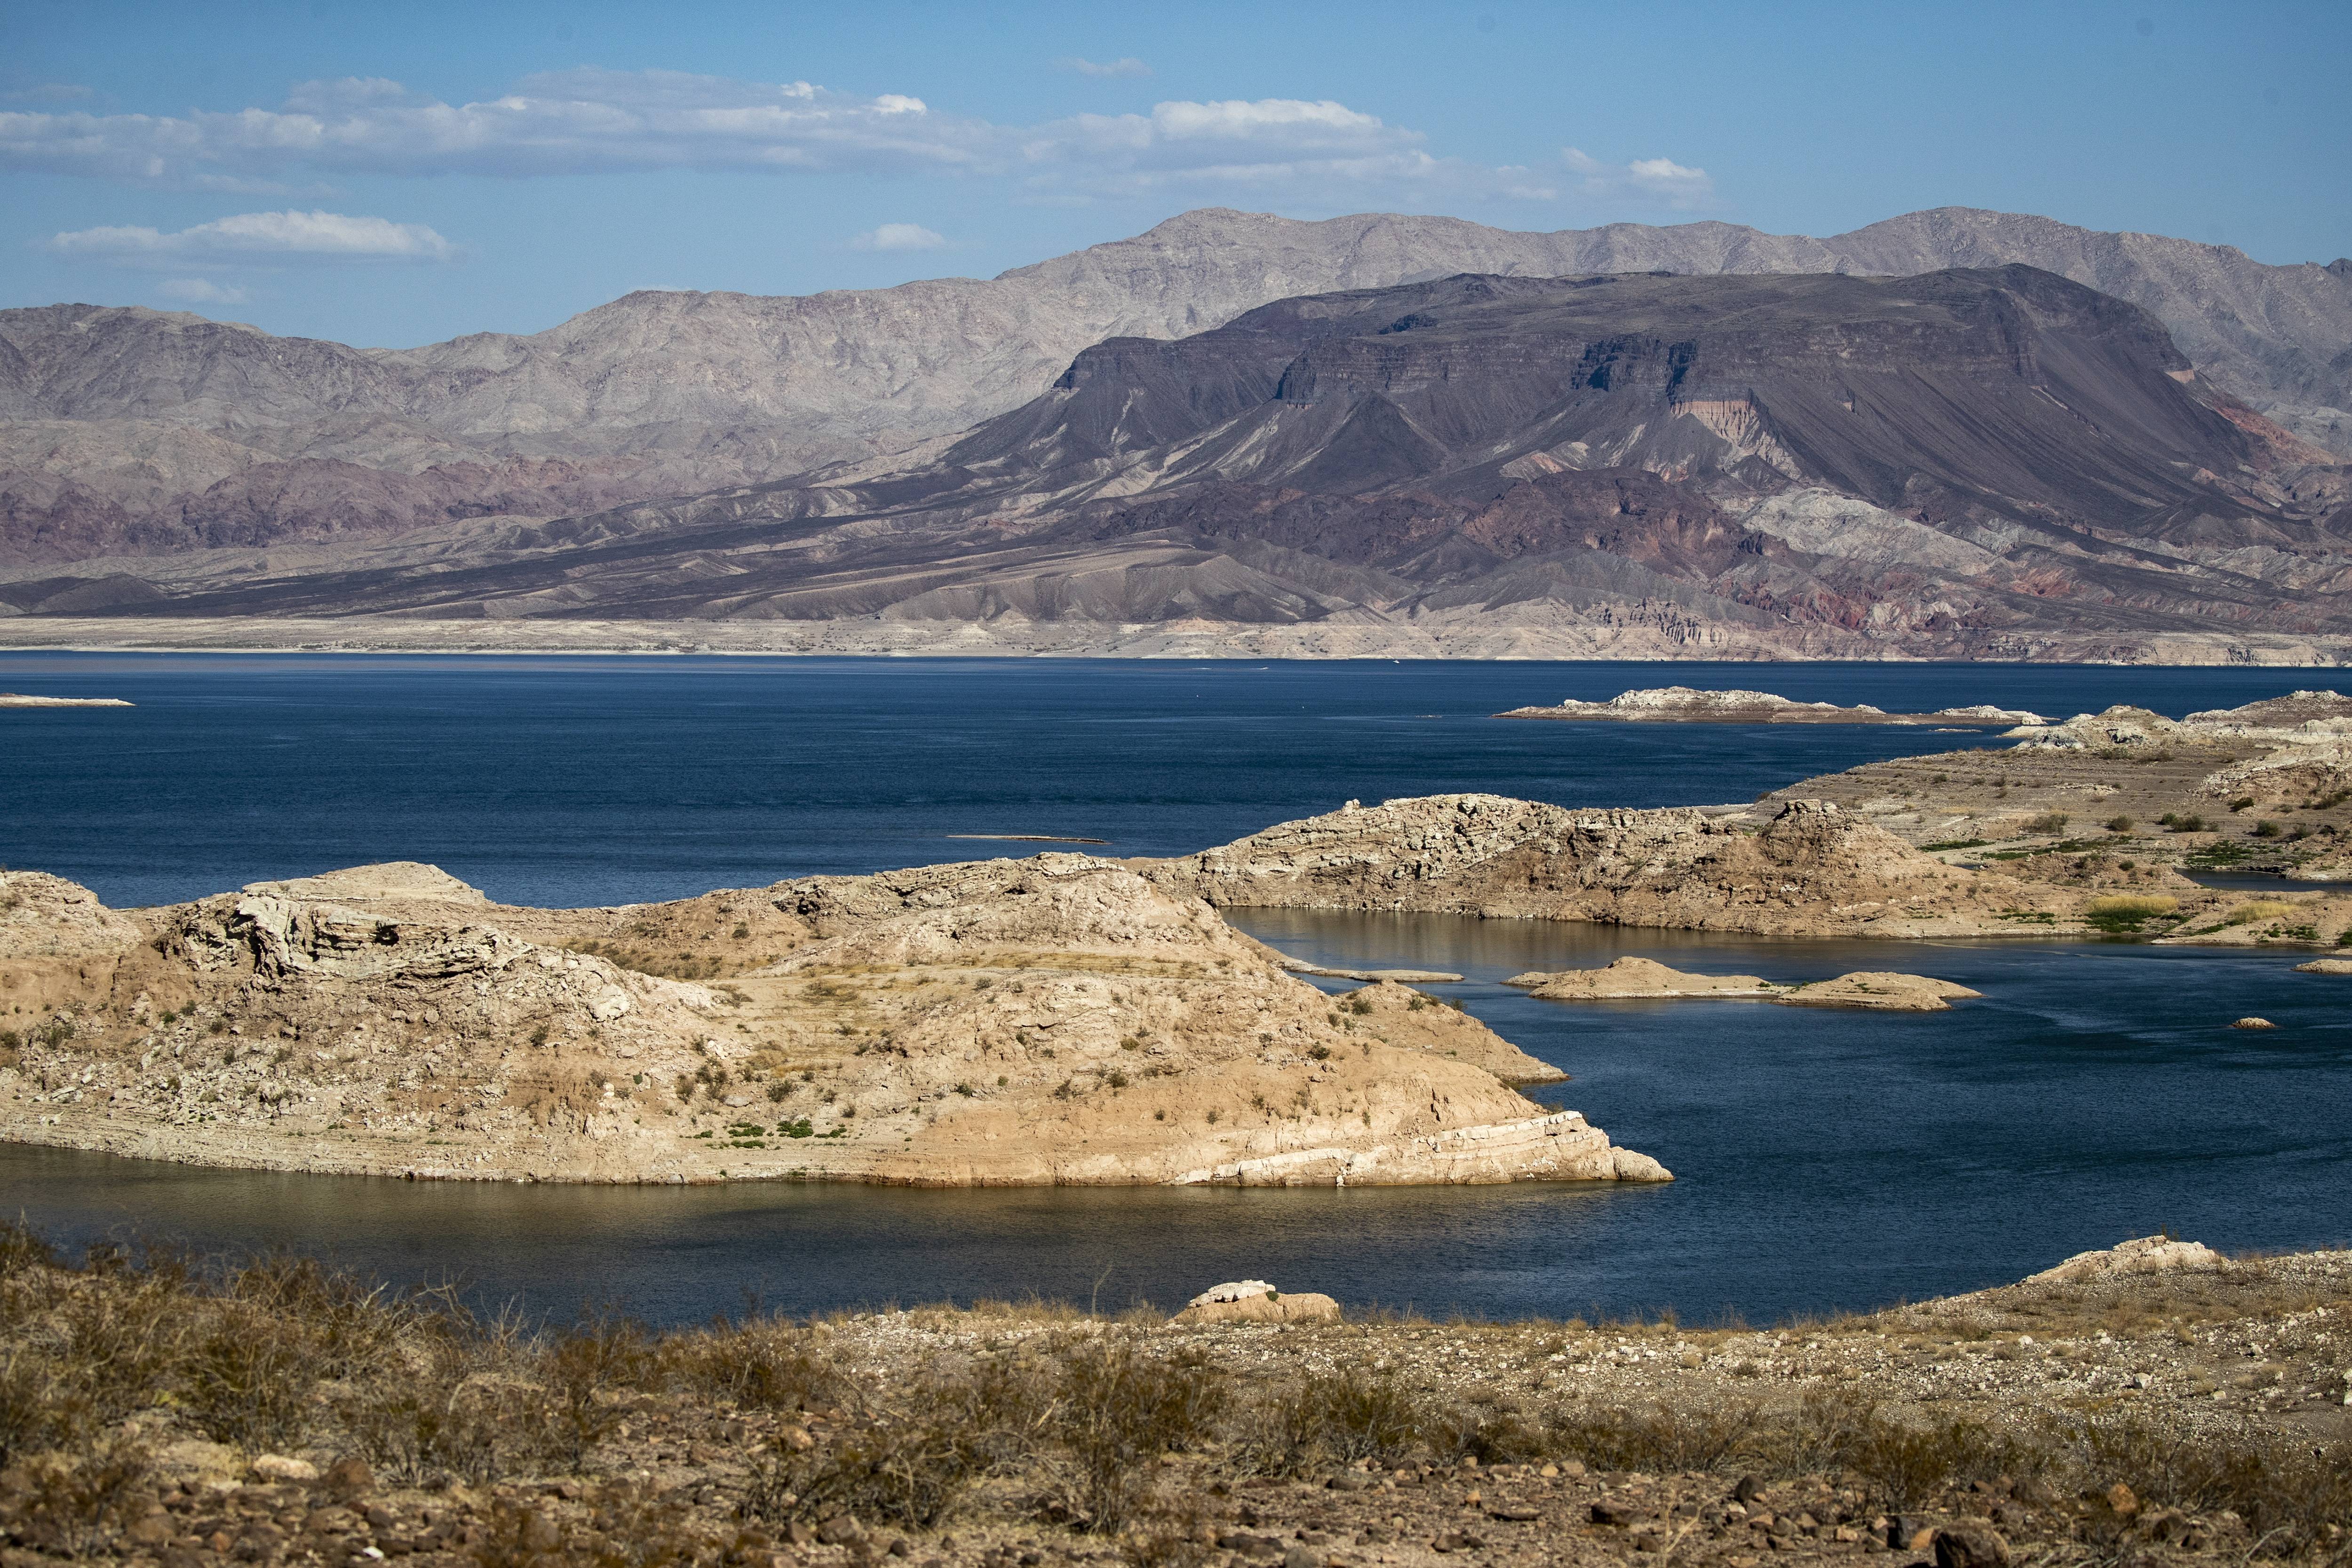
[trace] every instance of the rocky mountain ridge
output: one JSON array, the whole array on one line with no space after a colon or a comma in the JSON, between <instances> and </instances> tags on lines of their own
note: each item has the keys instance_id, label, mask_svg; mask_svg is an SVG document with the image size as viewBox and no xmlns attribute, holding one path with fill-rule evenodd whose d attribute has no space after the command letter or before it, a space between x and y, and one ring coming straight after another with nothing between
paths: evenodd
<instances>
[{"instance_id":1,"label":"rocky mountain ridge","mask_svg":"<svg viewBox=\"0 0 2352 1568\"><path fill-rule=\"evenodd\" d=\"M2095 233L2039 218L1949 208L1906 215L1822 241L1712 223L1519 235L1447 218L1370 214L1310 223L1215 209L1185 214L1142 235L982 279L945 279L800 297L641 291L536 334L480 333L413 350L362 350L180 314L78 304L0 312L0 565L320 540L368 539L479 517L575 516L631 500L762 481L958 431L1030 400L1089 345L1110 337L1181 338L1278 298L1475 273L1528 277L1612 272L1913 274L1948 267L2032 264L2144 306L2217 384L2310 438L2352 451L2352 260L2271 267L2226 247L2144 235Z\"/></svg>"},{"instance_id":2,"label":"rocky mountain ridge","mask_svg":"<svg viewBox=\"0 0 2352 1568\"><path fill-rule=\"evenodd\" d=\"M952 438L779 482L549 522L431 530L351 557L282 549L130 570L19 571L0 600L34 619L106 612L170 621L366 615L503 622L611 621L1014 627L1318 626L1344 632L1554 627L1605 636L1639 627L1668 653L2049 657L2061 639L2135 657L2217 631L2332 644L2352 631L2352 469L2253 413L2196 371L2147 311L2049 273L2011 266L1892 279L1832 275L1614 275L1562 280L1473 275L1281 300L1183 340L1112 339L1085 350L1044 395Z\"/></svg>"}]
</instances>

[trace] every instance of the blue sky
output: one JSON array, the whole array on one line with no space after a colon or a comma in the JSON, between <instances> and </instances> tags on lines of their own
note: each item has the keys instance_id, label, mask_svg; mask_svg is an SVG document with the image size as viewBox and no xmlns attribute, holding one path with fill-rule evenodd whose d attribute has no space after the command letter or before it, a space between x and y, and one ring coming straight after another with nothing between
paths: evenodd
<instances>
[{"instance_id":1,"label":"blue sky","mask_svg":"<svg viewBox=\"0 0 2352 1568\"><path fill-rule=\"evenodd\" d=\"M1712 219L1824 235L1921 207L1969 204L2233 245L2267 262L2328 261L2352 247L2352 5L1517 5L1500 0L1392 4L960 5L928 0L858 5L134 5L100 2L0 12L0 306L75 301L158 305L363 344L407 345L478 330L534 330L641 286L793 293L996 271L1139 230L1192 206L1229 205L1311 218L1360 211L1436 212L1525 229Z\"/></svg>"}]
</instances>

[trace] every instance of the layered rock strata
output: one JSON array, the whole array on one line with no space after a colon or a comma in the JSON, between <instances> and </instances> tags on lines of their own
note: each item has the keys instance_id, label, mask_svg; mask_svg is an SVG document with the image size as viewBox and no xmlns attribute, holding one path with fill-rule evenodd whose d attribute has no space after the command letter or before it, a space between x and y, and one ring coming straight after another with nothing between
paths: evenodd
<instances>
[{"instance_id":1,"label":"layered rock strata","mask_svg":"<svg viewBox=\"0 0 2352 1568\"><path fill-rule=\"evenodd\" d=\"M431 867L400 863L276 883L132 916L107 910L83 888L40 873L8 873L0 887L0 994L28 1020L0 1044L0 1137L169 1159L283 1169L491 1179L673 1181L788 1177L941 1186L1178 1183L1315 1185L1669 1177L1570 1113L1538 1105L1511 1086L1562 1077L1456 1009L1391 981L1332 998L1284 973L1279 956L1120 864L1081 855L1055 854L860 877L812 878L666 904L572 912L504 907Z\"/></svg>"}]
</instances>

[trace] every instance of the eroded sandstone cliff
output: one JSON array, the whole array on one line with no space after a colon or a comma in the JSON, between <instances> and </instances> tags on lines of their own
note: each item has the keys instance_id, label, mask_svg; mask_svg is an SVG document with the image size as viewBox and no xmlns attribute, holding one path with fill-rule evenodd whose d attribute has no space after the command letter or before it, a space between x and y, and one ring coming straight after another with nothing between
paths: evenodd
<instances>
[{"instance_id":1,"label":"eroded sandstone cliff","mask_svg":"<svg viewBox=\"0 0 2352 1568\"><path fill-rule=\"evenodd\" d=\"M1430 912L1764 934L1916 936L2006 933L2066 917L2081 901L2062 889L1948 865L1837 805L1792 800L1760 824L1736 811L1576 810L1481 793L1403 799L1283 824L1220 848L1152 865L1154 880L1221 906L1272 906Z\"/></svg>"}]
</instances>

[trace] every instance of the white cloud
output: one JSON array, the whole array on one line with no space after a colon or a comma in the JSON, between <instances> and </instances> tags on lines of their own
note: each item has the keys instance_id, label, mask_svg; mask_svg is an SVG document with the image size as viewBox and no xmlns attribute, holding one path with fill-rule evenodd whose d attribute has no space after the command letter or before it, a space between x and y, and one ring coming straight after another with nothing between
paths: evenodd
<instances>
[{"instance_id":1,"label":"white cloud","mask_svg":"<svg viewBox=\"0 0 2352 1568\"><path fill-rule=\"evenodd\" d=\"M1329 204L1496 198L1551 202L1564 193L1673 207L1704 205L1712 192L1705 172L1659 157L1612 167L1570 149L1549 172L1491 166L1431 152L1423 134L1330 99L1164 100L1144 114L1082 115L1021 127L947 112L906 94L854 95L805 82L761 83L677 72L583 69L526 78L499 98L461 104L441 102L380 78L301 83L280 108L156 116L53 110L0 110L0 167L184 186L314 192L318 180L364 174L532 176L676 169L1013 178L1031 199L1074 201L1175 191L1190 197L1228 193ZM1131 75L1140 61L1072 61L1069 68Z\"/></svg>"},{"instance_id":2,"label":"white cloud","mask_svg":"<svg viewBox=\"0 0 2352 1568\"><path fill-rule=\"evenodd\" d=\"M1594 199L1632 199L1650 202L1677 210L1690 210L1710 204L1714 196L1713 182L1703 169L1683 166L1664 157L1635 160L1624 165L1608 165L1572 147L1562 150L1562 162L1582 179L1582 193Z\"/></svg>"},{"instance_id":3,"label":"white cloud","mask_svg":"<svg viewBox=\"0 0 2352 1568\"><path fill-rule=\"evenodd\" d=\"M891 223L860 235L852 242L854 248L887 251L929 249L939 247L946 243L942 235L922 225L904 223Z\"/></svg>"},{"instance_id":4,"label":"white cloud","mask_svg":"<svg viewBox=\"0 0 2352 1568\"><path fill-rule=\"evenodd\" d=\"M1145 62L1133 57L1123 57L1115 60L1099 62L1079 57L1066 57L1055 62L1060 68L1093 78L1138 78L1152 76L1153 72Z\"/></svg>"},{"instance_id":5,"label":"white cloud","mask_svg":"<svg viewBox=\"0 0 2352 1568\"><path fill-rule=\"evenodd\" d=\"M455 258L457 248L427 225L319 211L240 214L169 234L151 227L112 226L57 234L46 245L55 254L134 265L184 266L192 263L279 263L301 261L375 260L441 261Z\"/></svg>"},{"instance_id":6,"label":"white cloud","mask_svg":"<svg viewBox=\"0 0 2352 1568\"><path fill-rule=\"evenodd\" d=\"M239 304L247 302L250 296L243 287L222 285L205 277L167 278L157 286L156 293L164 298L186 303L207 304Z\"/></svg>"}]
</instances>

